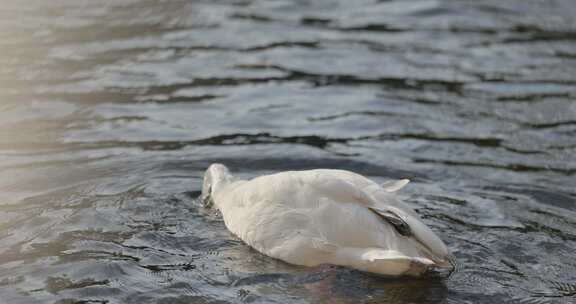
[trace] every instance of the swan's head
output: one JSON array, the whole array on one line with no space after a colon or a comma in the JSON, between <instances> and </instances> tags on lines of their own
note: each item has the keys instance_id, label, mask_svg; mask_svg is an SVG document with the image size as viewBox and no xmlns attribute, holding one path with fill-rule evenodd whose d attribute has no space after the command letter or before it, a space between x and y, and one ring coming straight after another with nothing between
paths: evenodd
<instances>
[{"instance_id":1,"label":"swan's head","mask_svg":"<svg viewBox=\"0 0 576 304\"><path fill-rule=\"evenodd\" d=\"M223 165L218 163L214 163L209 166L205 173L203 181L202 192L201 197L202 201L207 202L213 199L215 194L221 188L224 183L231 181L231 176L227 167Z\"/></svg>"}]
</instances>

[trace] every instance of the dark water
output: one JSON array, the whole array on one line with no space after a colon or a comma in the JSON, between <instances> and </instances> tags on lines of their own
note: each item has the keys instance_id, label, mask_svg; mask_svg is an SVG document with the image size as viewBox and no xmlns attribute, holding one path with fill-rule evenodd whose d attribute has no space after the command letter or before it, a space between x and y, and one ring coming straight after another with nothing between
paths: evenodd
<instances>
[{"instance_id":1,"label":"dark water","mask_svg":"<svg viewBox=\"0 0 576 304\"><path fill-rule=\"evenodd\" d=\"M576 303L576 3L572 0L304 1L188 1L132 0L110 1L3 1L0 7L0 303L460 303ZM204 169L212 162L223 162L244 178L286 169L333 168L353 170L380 181L390 178L411 178L414 182L400 194L448 244L462 266L449 280L387 280L344 269L330 275L284 264L256 253L229 234L218 214L196 202Z\"/></svg>"}]
</instances>

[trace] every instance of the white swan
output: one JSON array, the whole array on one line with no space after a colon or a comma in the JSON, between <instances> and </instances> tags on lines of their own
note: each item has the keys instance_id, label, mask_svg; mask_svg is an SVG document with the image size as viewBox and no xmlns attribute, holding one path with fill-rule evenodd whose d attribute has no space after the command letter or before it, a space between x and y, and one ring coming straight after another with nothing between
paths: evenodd
<instances>
[{"instance_id":1,"label":"white swan","mask_svg":"<svg viewBox=\"0 0 576 304\"><path fill-rule=\"evenodd\" d=\"M201 199L212 201L222 214L225 224L229 230L249 245L264 254L295 265L314 266L325 264L346 266L373 273L392 276L407 275L418 276L432 269L453 269L452 257L444 243L423 223L415 213L391 194L407 184L408 180L393 181L380 185L358 174L343 170L321 169L302 171L291 171L262 176L247 181L234 178L223 164L212 164L205 173Z\"/></svg>"}]
</instances>

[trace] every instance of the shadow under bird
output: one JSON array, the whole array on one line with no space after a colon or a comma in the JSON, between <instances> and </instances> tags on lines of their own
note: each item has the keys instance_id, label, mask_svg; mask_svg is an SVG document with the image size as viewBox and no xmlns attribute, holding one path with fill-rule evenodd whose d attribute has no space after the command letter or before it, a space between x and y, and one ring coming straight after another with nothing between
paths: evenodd
<instances>
[{"instance_id":1,"label":"shadow under bird","mask_svg":"<svg viewBox=\"0 0 576 304\"><path fill-rule=\"evenodd\" d=\"M386 182L380 185L358 174L346 170L320 169L301 171L289 171L257 177L250 180L241 180L232 176L226 166L212 163L205 173L202 191L202 200L211 202L220 210L227 228L246 243L263 254L293 264L306 266L335 265L345 266L372 273L388 276L418 276L431 272L451 272L454 268L454 259L441 239L423 223L417 214L397 198L393 193L406 185L409 181L405 179Z\"/></svg>"}]
</instances>

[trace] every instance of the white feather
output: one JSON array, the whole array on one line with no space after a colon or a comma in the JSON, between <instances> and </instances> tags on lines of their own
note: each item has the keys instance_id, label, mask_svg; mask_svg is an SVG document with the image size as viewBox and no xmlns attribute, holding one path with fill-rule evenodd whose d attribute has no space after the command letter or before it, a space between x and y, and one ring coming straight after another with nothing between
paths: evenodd
<instances>
[{"instance_id":1,"label":"white feather","mask_svg":"<svg viewBox=\"0 0 576 304\"><path fill-rule=\"evenodd\" d=\"M419 275L432 266L447 267L450 254L443 242L419 219L417 215L390 192L396 191L407 184L408 180L394 181L381 186L363 176L344 170L321 169L304 171L291 171L258 177L248 181L235 180L224 165L212 164L206 172L202 193L202 197L211 197L215 205L221 212L227 228L249 245L264 254L297 265L314 266L322 264L333 264L352 267L361 270L386 275ZM408 236L401 235L381 214L390 215L407 223L412 233Z\"/></svg>"},{"instance_id":2,"label":"white feather","mask_svg":"<svg viewBox=\"0 0 576 304\"><path fill-rule=\"evenodd\" d=\"M405 186L410 182L409 179L403 179L399 180L393 180L385 182L380 186L387 192L394 192L399 190Z\"/></svg>"}]
</instances>

